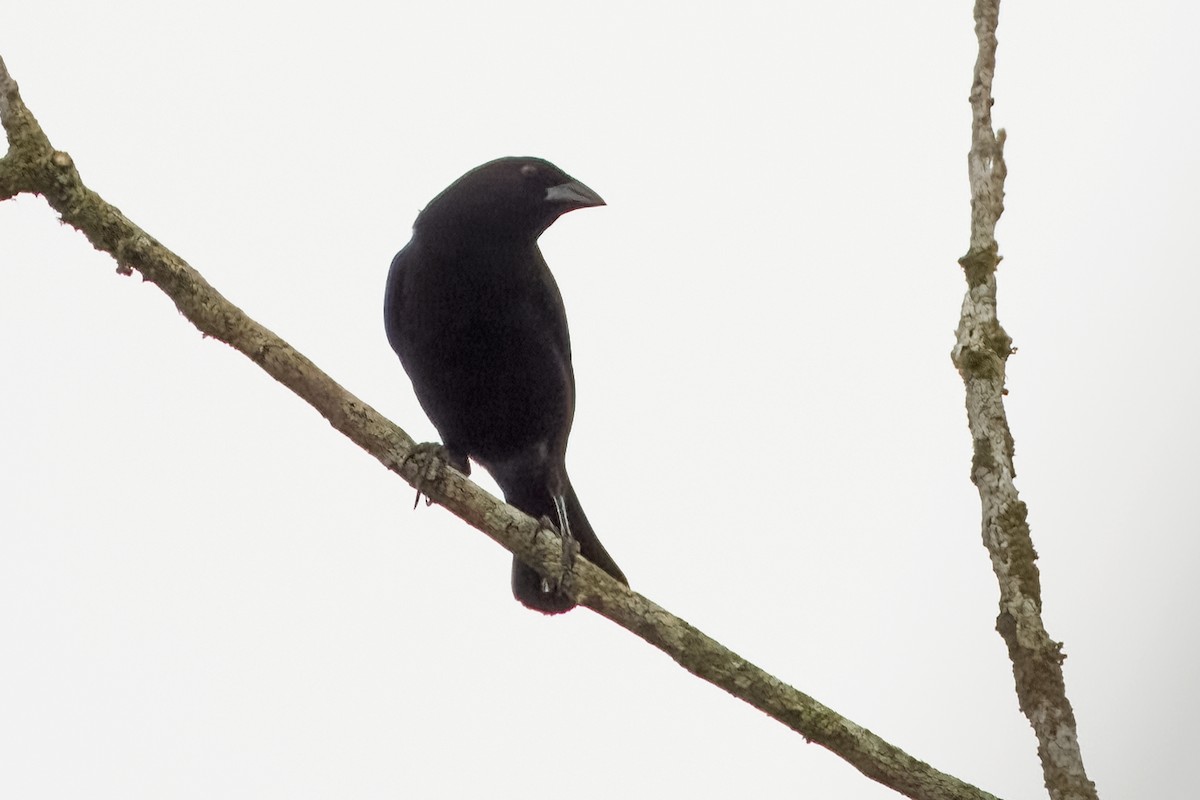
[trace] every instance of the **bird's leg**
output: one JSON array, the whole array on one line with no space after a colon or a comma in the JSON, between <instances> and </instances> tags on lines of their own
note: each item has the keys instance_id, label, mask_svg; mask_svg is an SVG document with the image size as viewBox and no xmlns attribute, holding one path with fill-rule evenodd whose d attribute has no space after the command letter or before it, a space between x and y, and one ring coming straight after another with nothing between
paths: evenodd
<instances>
[{"instance_id":1,"label":"bird's leg","mask_svg":"<svg viewBox=\"0 0 1200 800\"><path fill-rule=\"evenodd\" d=\"M553 594L560 593L560 589L568 587L572 576L575 557L579 552L579 545L570 532L569 524L565 515L565 504L560 503L559 497L555 497L555 503L559 518L558 526L546 515L542 515L539 519L540 528L559 535L562 549L561 554L560 573L557 579L542 578L542 591ZM533 535L536 539L537 530Z\"/></svg>"},{"instance_id":2,"label":"bird's leg","mask_svg":"<svg viewBox=\"0 0 1200 800\"><path fill-rule=\"evenodd\" d=\"M569 582L573 573L573 568L576 557L581 549L578 542L571 533L564 496L560 493L554 493L553 500L560 522L561 542L562 547L560 564L561 572L558 582L559 587Z\"/></svg>"},{"instance_id":3,"label":"bird's leg","mask_svg":"<svg viewBox=\"0 0 1200 800\"><path fill-rule=\"evenodd\" d=\"M541 530L546 530L558 535L559 533L558 528L549 516L542 514L538 520L540 528L535 530L531 542L535 541ZM552 594L556 593L556 584L561 584L561 581L555 582L548 578L542 577L540 583L540 588L543 593Z\"/></svg>"},{"instance_id":4,"label":"bird's leg","mask_svg":"<svg viewBox=\"0 0 1200 800\"><path fill-rule=\"evenodd\" d=\"M414 483L416 490L413 509L417 508L423 493L423 487L426 481L434 480L442 467L448 465L465 475L470 475L470 466L467 458L455 453L443 444L435 442L416 443L405 455L399 466L401 471L410 460L418 467ZM426 495L426 505L432 505L432 499Z\"/></svg>"}]
</instances>

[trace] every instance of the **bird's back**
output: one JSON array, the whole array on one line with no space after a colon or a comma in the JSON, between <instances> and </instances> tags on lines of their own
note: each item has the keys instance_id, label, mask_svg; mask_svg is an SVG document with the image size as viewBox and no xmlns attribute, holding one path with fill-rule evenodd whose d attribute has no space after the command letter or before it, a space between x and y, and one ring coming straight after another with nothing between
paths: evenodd
<instances>
[{"instance_id":1,"label":"bird's back","mask_svg":"<svg viewBox=\"0 0 1200 800\"><path fill-rule=\"evenodd\" d=\"M503 460L544 440L550 447L569 430L574 406L574 384L565 314L558 289L535 243L523 248L489 248L443 253L416 237L393 259L384 306L388 337L413 382L419 400L446 443L483 462Z\"/></svg>"}]
</instances>

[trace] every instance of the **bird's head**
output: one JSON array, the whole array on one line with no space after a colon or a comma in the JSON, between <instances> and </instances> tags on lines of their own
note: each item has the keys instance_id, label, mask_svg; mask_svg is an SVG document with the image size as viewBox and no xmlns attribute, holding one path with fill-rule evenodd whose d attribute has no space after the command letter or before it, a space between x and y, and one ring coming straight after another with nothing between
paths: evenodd
<instances>
[{"instance_id":1,"label":"bird's head","mask_svg":"<svg viewBox=\"0 0 1200 800\"><path fill-rule=\"evenodd\" d=\"M594 191L546 160L530 157L505 157L484 164L466 173L433 199L418 217L415 227L418 232L456 236L487 233L491 236L534 240L560 216L575 209L604 205L604 200Z\"/></svg>"}]
</instances>

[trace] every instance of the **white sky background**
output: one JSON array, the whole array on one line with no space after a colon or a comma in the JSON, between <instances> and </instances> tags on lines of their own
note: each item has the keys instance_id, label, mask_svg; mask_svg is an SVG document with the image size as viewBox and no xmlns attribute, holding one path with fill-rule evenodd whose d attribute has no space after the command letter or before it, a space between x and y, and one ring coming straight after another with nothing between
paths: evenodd
<instances>
[{"instance_id":1,"label":"white sky background","mask_svg":"<svg viewBox=\"0 0 1200 800\"><path fill-rule=\"evenodd\" d=\"M381 300L387 265L423 204L466 169L501 154L544 155L602 194L610 206L567 215L542 240L568 306L580 397L568 463L589 517L635 587L778 676L935 766L1007 798L1043 796L1033 734L1018 710L1006 650L993 628L998 593L981 541L961 383L948 358L965 284L956 262L968 244L968 94L975 49L969 2L688 4L406 3L301 8L251 2L193 9L158 3L9 3L0 22L0 51L53 142L73 155L87 184L197 268L221 291L419 439L435 437L382 333ZM35 197L0 205L0 365L6 382L0 492L0 797L28 798L614 797L888 798L895 795L587 610L548 620L517 606L508 589L508 554L440 509L411 510L412 492L241 355L198 335L156 288L123 276ZM1197 488L1196 221L1200 213L1194 5L1157 2L1004 4L994 118L1009 130L1007 211L1001 223L1000 318L1021 351L1010 360L1008 409L1043 580L1047 626L1069 655L1065 672L1090 773L1104 797L1183 797L1197 744Z\"/></svg>"}]
</instances>

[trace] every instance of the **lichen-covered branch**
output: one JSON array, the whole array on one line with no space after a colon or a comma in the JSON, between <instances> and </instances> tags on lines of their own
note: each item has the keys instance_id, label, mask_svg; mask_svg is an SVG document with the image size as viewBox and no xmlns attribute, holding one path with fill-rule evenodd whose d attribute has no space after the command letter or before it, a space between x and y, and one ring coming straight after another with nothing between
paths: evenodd
<instances>
[{"instance_id":1,"label":"lichen-covered branch","mask_svg":"<svg viewBox=\"0 0 1200 800\"><path fill-rule=\"evenodd\" d=\"M995 237L995 227L1002 213L1006 168L1003 152L1005 132L994 133L991 116L999 0L976 0L975 19L979 48L970 98L973 120L968 166L971 191L970 250L960 260L968 284L952 358L964 381L969 428L973 442L971 477L981 495L983 539L1000 586L1000 612L996 623L1012 660L1019 704L1035 731L1046 785L1053 800L1083 800L1097 797L1094 785L1086 776L1077 739L1076 722L1064 688L1061 644L1051 640L1042 623L1039 572L1024 505L1014 485L1013 441L1003 405L1006 362L1013 344L997 319L995 271L1001 259Z\"/></svg>"},{"instance_id":2,"label":"lichen-covered branch","mask_svg":"<svg viewBox=\"0 0 1200 800\"><path fill-rule=\"evenodd\" d=\"M64 221L82 232L96 248L112 255L121 274L137 273L160 288L200 331L237 349L315 408L331 424L388 468L413 484L419 465L404 460L415 444L402 430L344 389L299 352L225 299L195 270L84 185L69 155L54 149L19 96L17 88L0 59L0 112L11 148L0 162L0 200L25 192L43 195ZM692 626L579 559L571 589L572 598L626 628L669 655L690 672L718 686L842 757L869 777L916 800L994 800L993 796L936 770L739 657ZM440 466L422 479L422 492L549 576L557 573L560 554L558 540L535 521L487 493L452 469Z\"/></svg>"}]
</instances>

